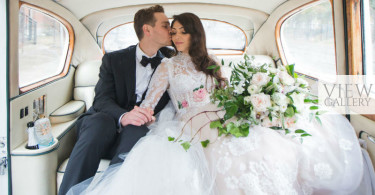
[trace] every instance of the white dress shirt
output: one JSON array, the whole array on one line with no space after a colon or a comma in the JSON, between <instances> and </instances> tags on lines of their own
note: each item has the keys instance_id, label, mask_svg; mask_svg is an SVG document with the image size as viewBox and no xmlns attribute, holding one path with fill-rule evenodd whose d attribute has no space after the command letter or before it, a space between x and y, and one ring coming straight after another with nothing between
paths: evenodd
<instances>
[{"instance_id":1,"label":"white dress shirt","mask_svg":"<svg viewBox=\"0 0 375 195\"><path fill-rule=\"evenodd\" d=\"M136 48L136 88L135 93L137 94L137 98L136 102L140 102L142 100L142 96L148 87L152 74L154 70L151 68L151 64L150 63L145 67L140 63L142 59L142 56L147 56L145 57L151 58L155 57L157 54L157 53L152 56L149 56L144 53L139 46L139 43Z\"/></svg>"},{"instance_id":2,"label":"white dress shirt","mask_svg":"<svg viewBox=\"0 0 375 195\"><path fill-rule=\"evenodd\" d=\"M154 54L153 56L149 56L143 52L139 45L140 44L137 44L136 49L136 87L135 92L137 96L136 103L140 102L144 93L148 87L148 85L152 76L153 70L150 63L145 67L140 63L142 59L142 56L147 56L145 57L151 58L155 57L158 53ZM121 119L125 113L120 116L118 124L120 128L121 126Z\"/></svg>"}]
</instances>

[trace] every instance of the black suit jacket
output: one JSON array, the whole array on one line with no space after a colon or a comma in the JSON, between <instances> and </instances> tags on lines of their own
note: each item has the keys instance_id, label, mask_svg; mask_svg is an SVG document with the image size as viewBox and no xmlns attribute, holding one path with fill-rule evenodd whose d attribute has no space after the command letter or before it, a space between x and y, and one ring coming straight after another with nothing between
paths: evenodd
<instances>
[{"instance_id":1,"label":"black suit jacket","mask_svg":"<svg viewBox=\"0 0 375 195\"><path fill-rule=\"evenodd\" d=\"M136 103L136 95L135 91L136 85L136 44L125 49L120 50L105 54L102 59L102 64L100 68L99 80L95 88L95 96L93 105L85 115L91 114L95 112L103 112L112 116L115 121L118 121L121 115L133 109ZM168 103L169 99L167 92L165 92L154 110L155 114L157 113ZM161 50L164 56L170 57L171 51L163 49Z\"/></svg>"}]
</instances>

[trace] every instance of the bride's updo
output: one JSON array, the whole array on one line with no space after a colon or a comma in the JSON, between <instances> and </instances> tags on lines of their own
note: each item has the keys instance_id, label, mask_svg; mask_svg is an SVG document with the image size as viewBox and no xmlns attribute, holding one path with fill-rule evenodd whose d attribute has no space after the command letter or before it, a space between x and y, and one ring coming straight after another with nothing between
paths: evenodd
<instances>
[{"instance_id":1,"label":"bride's updo","mask_svg":"<svg viewBox=\"0 0 375 195\"><path fill-rule=\"evenodd\" d=\"M191 56L192 60L195 65L196 69L203 72L207 75L214 77L220 84L223 84L225 80L221 75L221 70L215 72L213 69L206 69L212 65L220 65L216 61L209 57L207 50L206 43L206 38L204 29L199 17L192 13L184 13L173 16L173 20L171 26L177 21L183 26L186 33L190 34L191 37L189 49L189 55ZM175 49L177 51L176 45L172 41L172 45Z\"/></svg>"}]
</instances>

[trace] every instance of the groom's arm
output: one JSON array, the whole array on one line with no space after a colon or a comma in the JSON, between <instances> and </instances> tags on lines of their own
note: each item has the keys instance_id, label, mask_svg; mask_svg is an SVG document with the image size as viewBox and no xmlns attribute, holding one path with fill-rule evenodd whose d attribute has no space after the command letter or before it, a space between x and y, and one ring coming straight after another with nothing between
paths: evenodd
<instances>
[{"instance_id":1,"label":"groom's arm","mask_svg":"<svg viewBox=\"0 0 375 195\"><path fill-rule=\"evenodd\" d=\"M102 59L102 64L100 68L99 80L95 88L95 96L93 104L94 109L99 112L103 112L108 114L113 117L115 121L118 121L121 115L128 111L130 111L119 106L116 100L116 90L113 69L111 65L111 58L110 54L105 54Z\"/></svg>"},{"instance_id":2,"label":"groom's arm","mask_svg":"<svg viewBox=\"0 0 375 195\"><path fill-rule=\"evenodd\" d=\"M124 126L131 124L137 126L142 125L152 120L152 113L139 107L132 110L128 110L123 108L117 103L116 98L116 89L114 77L114 71L111 65L111 55L106 53L103 57L99 75L99 80L95 88L95 96L93 106L96 111L103 112L108 114L113 117L115 121L119 121L119 125Z\"/></svg>"}]
</instances>

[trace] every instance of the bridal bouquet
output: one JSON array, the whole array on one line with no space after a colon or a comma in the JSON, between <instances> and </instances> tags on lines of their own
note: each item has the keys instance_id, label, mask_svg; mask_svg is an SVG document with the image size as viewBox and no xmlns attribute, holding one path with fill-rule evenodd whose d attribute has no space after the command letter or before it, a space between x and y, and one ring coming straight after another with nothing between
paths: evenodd
<instances>
[{"instance_id":1,"label":"bridal bouquet","mask_svg":"<svg viewBox=\"0 0 375 195\"><path fill-rule=\"evenodd\" d=\"M277 130L283 130L286 134L291 133L291 130L299 117L305 116L309 116L310 120L315 119L321 124L319 116L323 113L318 110L318 101L315 96L310 93L308 87L308 83L294 72L294 65L281 66L274 68L269 64L258 65L254 63L254 59L245 55L244 60L235 65L231 63L229 65L232 69L230 80L226 88L216 89L211 97L212 101L218 103L218 106L224 108L226 112L222 120L214 121L210 123L210 128L217 128L219 131L219 136L231 134L236 137L246 137L249 133L250 126L259 125ZM306 136L312 136L303 129L296 129L293 136L297 136L301 139ZM220 68L215 65L208 67L216 71ZM236 117L237 121L228 123L227 120Z\"/></svg>"}]
</instances>

